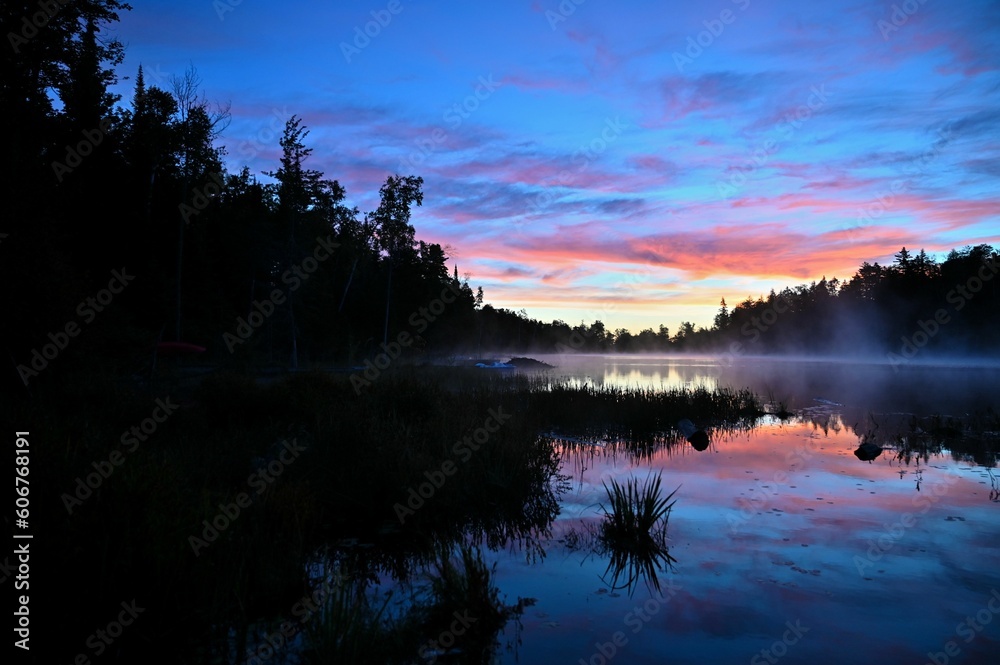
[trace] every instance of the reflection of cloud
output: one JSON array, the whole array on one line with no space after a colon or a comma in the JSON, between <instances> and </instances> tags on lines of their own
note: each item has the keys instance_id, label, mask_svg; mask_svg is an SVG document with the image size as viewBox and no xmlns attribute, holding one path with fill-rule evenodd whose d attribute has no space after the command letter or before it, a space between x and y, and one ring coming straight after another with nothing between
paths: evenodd
<instances>
[{"instance_id":1,"label":"reflection of cloud","mask_svg":"<svg viewBox=\"0 0 1000 665\"><path fill-rule=\"evenodd\" d=\"M851 455L858 438L846 428L822 430L817 423L790 423L760 428L751 434L716 440L717 455L684 454L683 448L659 452L640 464L602 449L563 449L564 468L575 470L570 509L563 522L592 519L602 492L601 479L643 476L661 470L666 486L681 485L668 529L678 569L672 578L682 587L647 630L657 635L642 635L643 644L670 643L671 654L711 654L722 663L721 650L737 641L751 654L779 639L788 621L811 628L796 649L807 661L826 662L823 652L832 643L865 643L866 652L898 662L917 658L956 626L953 607L981 608L986 589L997 584L991 572L1000 562L994 543L1000 533L976 472L943 457L933 458L925 471L938 481L954 470L962 478L945 492L934 492L929 480L918 494L909 478L899 479L898 469L886 460L861 464ZM859 576L853 558L866 555L869 546L906 512L918 513L928 507L869 570L870 581ZM604 624L614 624L637 604L632 598L611 607L584 605L578 600L559 604L552 620L564 623L601 611ZM760 482L769 486L768 502L734 535L727 528L726 516L738 512L739 500ZM807 446L814 456L795 466L789 465L783 453ZM555 574L567 580L567 590L586 584L576 578L578 566L569 566ZM635 361L647 383L658 363ZM601 560L585 563L587 575L607 564ZM925 603L927 598L949 597L949 606ZM694 376L686 371L677 379L690 381ZM963 515L966 521L948 520L949 515Z\"/></svg>"}]
</instances>

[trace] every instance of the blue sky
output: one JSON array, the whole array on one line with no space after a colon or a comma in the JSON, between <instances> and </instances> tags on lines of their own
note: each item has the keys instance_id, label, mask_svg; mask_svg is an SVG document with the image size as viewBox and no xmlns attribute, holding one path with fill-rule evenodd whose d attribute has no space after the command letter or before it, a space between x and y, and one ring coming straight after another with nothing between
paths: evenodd
<instances>
[{"instance_id":1,"label":"blue sky","mask_svg":"<svg viewBox=\"0 0 1000 665\"><path fill-rule=\"evenodd\" d=\"M248 165L254 173L276 168L283 121L297 113L309 129L313 166L345 185L350 203L371 211L387 175L422 175L426 199L412 218L419 238L449 246L451 257L493 305L525 310L533 317L638 329L688 320L708 326L722 296L732 304L775 288L831 277L849 278L861 261L886 262L902 245L940 254L955 246L1000 242L1000 10L998 2L778 2L727 0L708 3L630 2L307 2L197 1L137 3L112 30L128 45L120 89L128 102L136 68L142 63L149 83L169 88L169 78L195 66L207 99L231 104L232 120L222 139L231 171Z\"/></svg>"}]
</instances>

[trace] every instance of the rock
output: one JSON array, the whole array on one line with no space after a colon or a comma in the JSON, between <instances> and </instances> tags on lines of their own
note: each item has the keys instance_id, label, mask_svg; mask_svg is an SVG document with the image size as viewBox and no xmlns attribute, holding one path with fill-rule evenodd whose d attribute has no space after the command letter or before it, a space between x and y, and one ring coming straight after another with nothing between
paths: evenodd
<instances>
[{"instance_id":1,"label":"rock","mask_svg":"<svg viewBox=\"0 0 1000 665\"><path fill-rule=\"evenodd\" d=\"M698 451L703 451L707 449L709 445L709 439L707 433L701 429L697 429L691 421L687 419L683 419L678 422L678 427L689 443Z\"/></svg>"},{"instance_id":2,"label":"rock","mask_svg":"<svg viewBox=\"0 0 1000 665\"><path fill-rule=\"evenodd\" d=\"M864 461L871 461L878 457L884 449L869 442L864 442L854 452L858 459Z\"/></svg>"}]
</instances>

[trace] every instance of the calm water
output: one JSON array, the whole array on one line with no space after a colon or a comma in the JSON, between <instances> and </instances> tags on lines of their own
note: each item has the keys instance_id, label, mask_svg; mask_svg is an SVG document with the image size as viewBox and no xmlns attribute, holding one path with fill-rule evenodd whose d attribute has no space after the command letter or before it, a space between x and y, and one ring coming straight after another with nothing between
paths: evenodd
<instances>
[{"instance_id":1,"label":"calm water","mask_svg":"<svg viewBox=\"0 0 1000 665\"><path fill-rule=\"evenodd\" d=\"M943 454L902 464L889 449L870 464L852 454L859 442L854 423L904 413L961 415L992 405L1000 380L1000 369L907 367L897 373L887 366L743 360L728 368L710 359L694 360L545 357L559 368L549 371L554 380L637 386L748 386L802 414L789 421L767 420L750 433L714 433L711 446L704 453L687 446L662 451L639 463L623 452L601 447L564 449L563 473L572 478L543 560L527 561L523 551L486 553L488 562L498 562L498 584L510 603L523 596L538 599L523 615L519 648L503 656L503 663L574 663L993 663L1000 662L1000 508L992 469ZM647 475L660 470L666 491L680 487L668 529L675 568L659 575L660 591L640 581L633 590L612 590L603 578L608 561L572 539L597 523L605 479Z\"/></svg>"}]
</instances>

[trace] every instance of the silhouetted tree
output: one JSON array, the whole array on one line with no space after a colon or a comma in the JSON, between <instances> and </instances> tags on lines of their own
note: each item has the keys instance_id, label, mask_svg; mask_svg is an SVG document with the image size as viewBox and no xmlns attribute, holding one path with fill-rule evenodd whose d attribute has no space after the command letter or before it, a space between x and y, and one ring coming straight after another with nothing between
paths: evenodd
<instances>
[{"instance_id":1,"label":"silhouetted tree","mask_svg":"<svg viewBox=\"0 0 1000 665\"><path fill-rule=\"evenodd\" d=\"M422 187L423 179L415 176L389 176L380 190L381 199L379 207L371 214L379 249L385 252L387 267L386 305L383 332L383 343L388 342L388 334L392 288L393 271L400 262L412 262L414 257L415 229L410 223L412 205L422 206L423 198Z\"/></svg>"}]
</instances>

